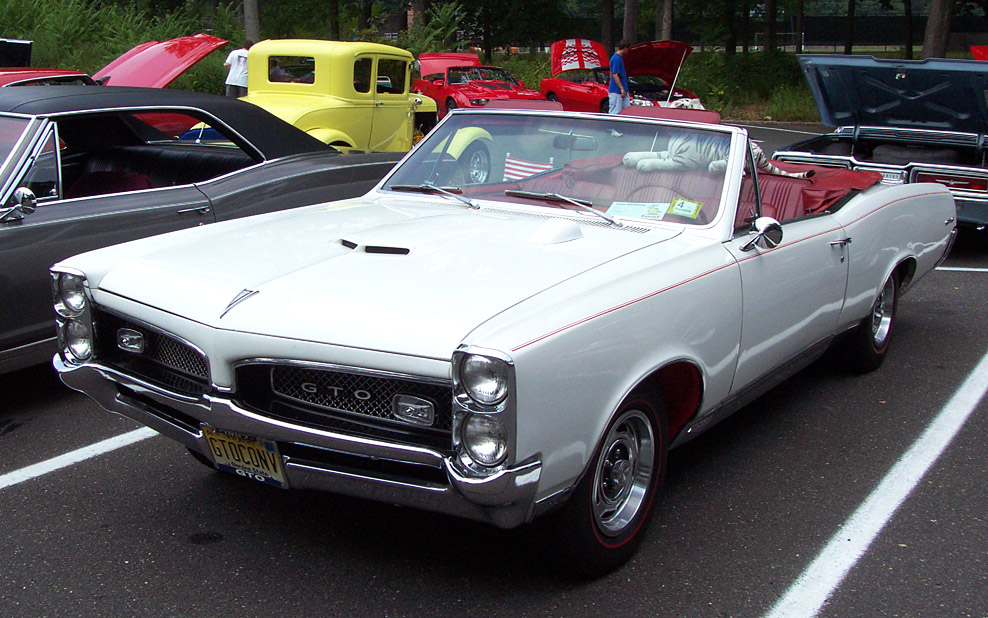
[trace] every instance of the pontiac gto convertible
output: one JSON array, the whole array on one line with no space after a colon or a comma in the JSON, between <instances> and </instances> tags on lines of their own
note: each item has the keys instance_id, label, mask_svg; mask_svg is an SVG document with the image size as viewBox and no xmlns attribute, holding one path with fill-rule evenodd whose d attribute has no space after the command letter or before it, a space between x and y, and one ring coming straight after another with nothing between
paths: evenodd
<instances>
[{"instance_id":1,"label":"pontiac gto convertible","mask_svg":"<svg viewBox=\"0 0 988 618\"><path fill-rule=\"evenodd\" d=\"M810 179L761 172L742 128L652 118L540 111L460 110L446 117L372 192L358 198L216 224L106 248L63 260L51 269L61 348L54 361L63 381L115 412L145 424L186 446L196 460L280 488L316 488L447 513L511 528L540 519L554 536L561 564L593 577L619 567L639 545L666 472L667 453L819 356L832 342L844 346L849 364L860 372L877 368L888 351L900 296L944 258L954 234L955 207L949 191L939 184L881 185L877 173L789 164L786 170L817 172ZM494 166L482 183L455 157L464 142L483 142Z\"/></svg>"}]
</instances>

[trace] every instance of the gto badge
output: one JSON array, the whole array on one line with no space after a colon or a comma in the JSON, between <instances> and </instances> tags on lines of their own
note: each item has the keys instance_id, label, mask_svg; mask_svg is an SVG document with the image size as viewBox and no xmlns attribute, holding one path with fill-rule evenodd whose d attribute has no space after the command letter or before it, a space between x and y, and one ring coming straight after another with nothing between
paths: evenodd
<instances>
[{"instance_id":1,"label":"gto badge","mask_svg":"<svg viewBox=\"0 0 988 618\"><path fill-rule=\"evenodd\" d=\"M424 426L432 426L435 419L435 413L433 404L429 401L421 398L410 395L399 394L394 396L392 403L392 412L395 417L408 423Z\"/></svg>"},{"instance_id":2,"label":"gto badge","mask_svg":"<svg viewBox=\"0 0 988 618\"><path fill-rule=\"evenodd\" d=\"M145 339L142 333L132 329L126 328L119 328L116 334L117 347L127 352L139 354L145 352Z\"/></svg>"}]
</instances>

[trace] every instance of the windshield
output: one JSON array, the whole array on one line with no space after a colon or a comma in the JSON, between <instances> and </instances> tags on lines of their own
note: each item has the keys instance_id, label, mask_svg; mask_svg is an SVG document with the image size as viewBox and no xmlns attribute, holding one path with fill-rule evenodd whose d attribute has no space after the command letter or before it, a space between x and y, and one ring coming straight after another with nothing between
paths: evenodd
<instances>
[{"instance_id":1,"label":"windshield","mask_svg":"<svg viewBox=\"0 0 988 618\"><path fill-rule=\"evenodd\" d=\"M0 168L4 167L7 159L23 133L29 121L24 118L4 117L0 117Z\"/></svg>"},{"instance_id":2,"label":"windshield","mask_svg":"<svg viewBox=\"0 0 988 618\"><path fill-rule=\"evenodd\" d=\"M497 67L465 67L461 68L451 68L449 71L449 84L464 84L474 81L498 81L512 83L516 83L515 79L505 70Z\"/></svg>"},{"instance_id":3,"label":"windshield","mask_svg":"<svg viewBox=\"0 0 988 618\"><path fill-rule=\"evenodd\" d=\"M722 203L732 133L716 127L676 125L652 121L622 122L606 116L552 115L544 113L456 113L432 132L386 182L384 190L432 192L438 187L472 201L485 200L585 211L584 205L613 219L626 218L704 225L716 219Z\"/></svg>"}]
</instances>

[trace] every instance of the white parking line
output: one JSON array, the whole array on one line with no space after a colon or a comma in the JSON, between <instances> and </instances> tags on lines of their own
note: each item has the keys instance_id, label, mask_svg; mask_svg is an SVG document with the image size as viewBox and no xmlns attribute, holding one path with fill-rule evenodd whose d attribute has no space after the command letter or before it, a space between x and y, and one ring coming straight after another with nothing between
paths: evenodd
<instances>
[{"instance_id":1,"label":"white parking line","mask_svg":"<svg viewBox=\"0 0 988 618\"><path fill-rule=\"evenodd\" d=\"M942 266L935 269L939 271L960 272L988 272L988 268L959 267L942 267Z\"/></svg>"},{"instance_id":2,"label":"white parking line","mask_svg":"<svg viewBox=\"0 0 988 618\"><path fill-rule=\"evenodd\" d=\"M104 454L159 434L153 430L145 427L125 433L53 458L0 476L0 490L41 476L72 465L93 457Z\"/></svg>"},{"instance_id":3,"label":"white parking line","mask_svg":"<svg viewBox=\"0 0 988 618\"><path fill-rule=\"evenodd\" d=\"M878 486L829 542L765 618L807 618L816 616L822 606L862 556L898 508L944 451L975 409L988 390L988 355L985 355L958 390L925 431L893 467Z\"/></svg>"}]
</instances>

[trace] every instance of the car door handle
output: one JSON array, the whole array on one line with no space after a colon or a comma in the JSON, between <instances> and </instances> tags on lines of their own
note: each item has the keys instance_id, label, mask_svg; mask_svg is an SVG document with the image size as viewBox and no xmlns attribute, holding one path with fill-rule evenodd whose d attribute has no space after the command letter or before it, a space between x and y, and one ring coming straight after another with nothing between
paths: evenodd
<instances>
[{"instance_id":1,"label":"car door handle","mask_svg":"<svg viewBox=\"0 0 988 618\"><path fill-rule=\"evenodd\" d=\"M204 215L208 214L211 210L211 205L207 205L193 208L183 209L177 211L178 214L196 213L200 215Z\"/></svg>"},{"instance_id":2,"label":"car door handle","mask_svg":"<svg viewBox=\"0 0 988 618\"><path fill-rule=\"evenodd\" d=\"M847 238L843 238L836 241L829 242L831 246L838 246L843 247L851 243L852 239L848 237Z\"/></svg>"}]
</instances>

